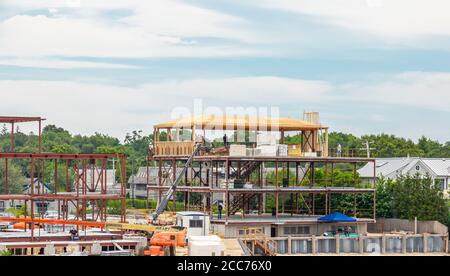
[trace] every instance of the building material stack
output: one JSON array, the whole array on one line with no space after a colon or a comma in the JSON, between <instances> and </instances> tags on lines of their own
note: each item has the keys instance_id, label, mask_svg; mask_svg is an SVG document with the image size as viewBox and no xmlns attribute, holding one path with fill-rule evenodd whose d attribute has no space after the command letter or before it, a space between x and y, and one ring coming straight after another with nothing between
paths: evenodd
<instances>
[{"instance_id":1,"label":"building material stack","mask_svg":"<svg viewBox=\"0 0 450 276\"><path fill-rule=\"evenodd\" d=\"M278 147L276 143L276 138L272 135L269 133L264 133L262 134L258 134L257 137L257 144L258 156L269 156L267 157L273 156L277 156L278 151Z\"/></svg>"}]
</instances>

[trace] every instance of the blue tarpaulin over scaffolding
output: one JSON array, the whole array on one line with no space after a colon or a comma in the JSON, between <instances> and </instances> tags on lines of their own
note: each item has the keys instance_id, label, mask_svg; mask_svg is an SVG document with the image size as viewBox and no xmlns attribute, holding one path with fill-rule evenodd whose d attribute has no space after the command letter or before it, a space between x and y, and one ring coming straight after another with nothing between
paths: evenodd
<instances>
[{"instance_id":1,"label":"blue tarpaulin over scaffolding","mask_svg":"<svg viewBox=\"0 0 450 276\"><path fill-rule=\"evenodd\" d=\"M341 213L336 212L319 218L318 221L323 222L356 222L357 220L356 218L350 217L345 215Z\"/></svg>"}]
</instances>

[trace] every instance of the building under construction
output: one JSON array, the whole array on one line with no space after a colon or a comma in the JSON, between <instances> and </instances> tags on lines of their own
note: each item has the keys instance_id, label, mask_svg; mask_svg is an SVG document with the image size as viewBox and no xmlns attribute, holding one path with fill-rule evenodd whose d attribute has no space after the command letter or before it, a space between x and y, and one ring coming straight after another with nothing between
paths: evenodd
<instances>
[{"instance_id":1,"label":"building under construction","mask_svg":"<svg viewBox=\"0 0 450 276\"><path fill-rule=\"evenodd\" d=\"M173 255L259 255L337 253L371 253L374 243L383 253L448 252L448 228L434 225L433 236L427 230L421 235L385 236L384 232L376 236L368 232L375 222L376 214L375 171L372 179L360 180L357 173L358 164L372 163L376 169L375 158L333 157L328 148L328 127L319 123L318 113L307 113L303 120L284 118L219 117L211 116L186 118L156 125L154 129L154 142L150 145L146 167L139 169L138 181L143 182L147 198L155 198L159 200L157 210L126 210L126 156L122 154L85 154L45 153L42 149L42 117L0 117L0 123L11 124L11 142L9 148L0 153L0 253L8 252L13 255L146 255L152 256ZM38 123L38 131L34 151L26 153L15 151L15 126L21 123ZM118 186L110 178L115 176L107 165L111 158L119 163L113 170L119 177ZM171 200L174 209L181 204L185 211L175 214L165 213ZM18 166L28 183L19 183L14 167ZM109 201L119 202L113 214L108 206ZM7 209L22 210L23 214L16 216ZM132 211L134 216L126 215Z\"/></svg>"},{"instance_id":2,"label":"building under construction","mask_svg":"<svg viewBox=\"0 0 450 276\"><path fill-rule=\"evenodd\" d=\"M17 227L13 230L7 229L0 234L0 248L11 250L14 254L21 255L31 254L36 255L44 252L46 246L50 241L54 251L68 252L67 248L71 245L69 231L72 227L79 233L83 233L81 242L84 248L91 247L95 244L101 249L115 248L113 240L122 239L123 235L108 233L87 231L87 226L76 221L107 222L107 202L111 200L117 200L121 202L120 214L116 219L121 222L125 222L126 174L126 156L122 154L66 154L46 153L42 152L42 123L45 119L38 117L0 117L0 123L11 124L11 141L9 151L0 153L0 163L4 168L0 198L2 209L24 207L24 217L19 219L30 223L22 223L22 227ZM15 126L21 123L34 123L38 124L37 145L36 153L15 152ZM107 170L108 160L113 159L118 160L121 179L119 192L111 193L107 186ZM27 183L14 183L9 174L9 167L20 163L22 167L29 168L25 173L30 182L25 192L12 188L14 184L20 186ZM52 218L58 222L58 226L44 228L39 222L48 217L49 203L53 206ZM124 243L120 242L125 248L136 247L136 241L128 241ZM13 218L3 217L0 220L6 222L14 220ZM99 177L87 177L94 174Z\"/></svg>"},{"instance_id":3,"label":"building under construction","mask_svg":"<svg viewBox=\"0 0 450 276\"><path fill-rule=\"evenodd\" d=\"M287 118L259 118L232 116L217 116L191 117L154 125L154 134L155 140L149 154L147 169L147 195L157 195L159 201L175 180L195 148L196 143L212 143L211 150L201 152L194 157L172 197L173 201L184 201L184 210L200 210L210 214L212 231L224 237L236 237L242 235L248 227L256 227L267 236L321 235L329 231L334 231L344 227L354 233L363 234L367 233L367 224L375 221L376 212L375 173L372 184L361 184L357 176L358 164L376 162L372 158L345 158L329 157L328 140L328 127L319 123L318 113L306 113L303 120ZM322 224L318 222L318 217L340 211L357 218L356 222L335 224ZM354 176L346 181L335 180L336 170L346 170ZM344 196L352 204L342 211L332 204ZM300 139L295 143L286 144L287 135L295 134ZM158 171L157 178L149 178L151 168ZM220 204L223 209L223 217L217 210ZM239 140L239 135L245 138Z\"/></svg>"}]
</instances>

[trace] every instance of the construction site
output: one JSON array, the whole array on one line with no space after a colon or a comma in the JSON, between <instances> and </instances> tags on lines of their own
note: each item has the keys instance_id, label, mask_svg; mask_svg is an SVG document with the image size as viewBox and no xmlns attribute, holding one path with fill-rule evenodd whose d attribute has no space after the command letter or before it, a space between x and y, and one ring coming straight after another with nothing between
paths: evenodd
<instances>
[{"instance_id":1,"label":"construction site","mask_svg":"<svg viewBox=\"0 0 450 276\"><path fill-rule=\"evenodd\" d=\"M318 112L307 112L302 119L282 118L255 118L248 116L194 116L157 124L153 128L153 142L149 145L141 192L142 197L157 199L157 209L127 209L126 201L131 192L127 184L127 155L118 153L84 154L42 152L42 125L45 119L40 117L0 117L0 123L11 124L11 152L0 152L0 165L5 166L4 185L0 199L2 206L25 209L24 215L16 216L4 212L0 218L0 251L16 255L41 255L208 256L342 254L415 254L426 253L445 254L448 250L448 229L441 225L430 225L401 232L394 226L389 230L385 221L382 230L377 229L376 160L372 158L348 157L330 151L328 144L329 127L321 124ZM33 123L37 125L38 153L15 152L15 126L22 123ZM24 193L11 192L8 165L17 161L29 169L26 176L30 184ZM374 165L373 179L359 179L356 171L368 162ZM108 182L111 158L116 160L115 174L119 180L113 190ZM336 180L335 169L347 171L355 177ZM107 208L109 200L118 202L119 213L111 214ZM287 144L285 140L291 133L301 137L297 144ZM50 188L44 180L50 173L53 177ZM335 203L345 198L348 203L344 206ZM180 203L184 211L175 209Z\"/></svg>"}]
</instances>

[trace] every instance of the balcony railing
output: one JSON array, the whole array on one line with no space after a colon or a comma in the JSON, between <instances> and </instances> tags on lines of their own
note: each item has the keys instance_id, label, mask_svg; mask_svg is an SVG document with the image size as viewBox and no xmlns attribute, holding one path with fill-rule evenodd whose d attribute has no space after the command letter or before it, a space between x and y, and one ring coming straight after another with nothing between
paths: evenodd
<instances>
[{"instance_id":1,"label":"balcony railing","mask_svg":"<svg viewBox=\"0 0 450 276\"><path fill-rule=\"evenodd\" d=\"M160 141L155 143L155 155L160 156L190 156L193 152L195 144L195 142L193 141Z\"/></svg>"}]
</instances>

